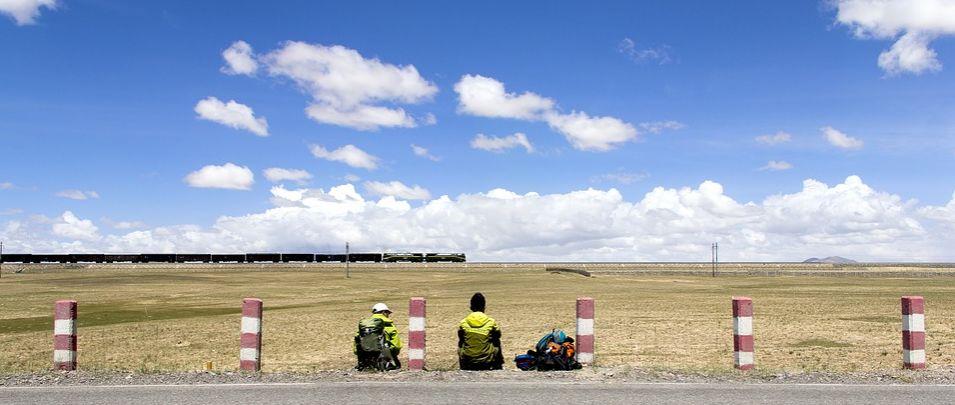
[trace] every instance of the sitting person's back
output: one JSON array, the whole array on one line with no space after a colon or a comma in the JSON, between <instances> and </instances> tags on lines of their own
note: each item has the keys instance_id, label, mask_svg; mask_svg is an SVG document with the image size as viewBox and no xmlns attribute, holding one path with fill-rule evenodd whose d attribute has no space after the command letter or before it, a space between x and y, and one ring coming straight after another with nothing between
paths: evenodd
<instances>
[{"instance_id":1,"label":"sitting person's back","mask_svg":"<svg viewBox=\"0 0 955 405\"><path fill-rule=\"evenodd\" d=\"M503 362L503 356L500 343L501 331L495 320L484 313L485 307L485 297L480 293L476 293L471 299L470 309L473 312L461 321L458 332L459 362L461 370L497 370L502 368Z\"/></svg>"},{"instance_id":2,"label":"sitting person's back","mask_svg":"<svg viewBox=\"0 0 955 405\"><path fill-rule=\"evenodd\" d=\"M385 370L400 369L401 365L398 356L402 347L402 343L399 336L398 331L390 317L391 311L384 303L377 303L372 310L374 315L360 320L354 341L354 352L357 357L357 369L362 370L370 369Z\"/></svg>"}]
</instances>

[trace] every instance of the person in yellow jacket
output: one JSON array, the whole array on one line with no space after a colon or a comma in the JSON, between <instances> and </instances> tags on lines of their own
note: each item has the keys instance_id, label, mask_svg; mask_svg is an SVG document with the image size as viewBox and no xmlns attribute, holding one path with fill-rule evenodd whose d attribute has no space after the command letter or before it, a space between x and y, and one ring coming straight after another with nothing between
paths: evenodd
<instances>
[{"instance_id":1,"label":"person in yellow jacket","mask_svg":"<svg viewBox=\"0 0 955 405\"><path fill-rule=\"evenodd\" d=\"M471 313L460 322L458 333L459 365L462 370L500 370L503 366L503 355L501 347L501 329L494 319L485 314L486 304L485 297L480 293L475 293L472 297L470 303Z\"/></svg>"},{"instance_id":2,"label":"person in yellow jacket","mask_svg":"<svg viewBox=\"0 0 955 405\"><path fill-rule=\"evenodd\" d=\"M372 368L382 370L401 369L400 361L398 356L402 347L402 342L393 321L389 318L392 312L385 303L376 303L372 309L372 316L361 320L358 325L358 330L355 335L353 350L358 359L358 370Z\"/></svg>"}]
</instances>

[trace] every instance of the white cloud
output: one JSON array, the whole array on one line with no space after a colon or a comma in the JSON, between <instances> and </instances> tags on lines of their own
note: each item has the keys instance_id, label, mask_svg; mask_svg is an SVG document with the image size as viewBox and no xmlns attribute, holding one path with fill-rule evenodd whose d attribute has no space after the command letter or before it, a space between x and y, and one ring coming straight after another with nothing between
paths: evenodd
<instances>
[{"instance_id":1,"label":"white cloud","mask_svg":"<svg viewBox=\"0 0 955 405\"><path fill-rule=\"evenodd\" d=\"M626 185L641 181L649 177L649 174L645 172L627 172L622 170L614 172L602 174L591 177L590 181L593 183L602 183L606 182L613 183L617 183Z\"/></svg>"},{"instance_id":2,"label":"white cloud","mask_svg":"<svg viewBox=\"0 0 955 405\"><path fill-rule=\"evenodd\" d=\"M134 229L138 229L145 228L146 224L140 221L121 221L110 224L115 229L123 230Z\"/></svg>"},{"instance_id":3,"label":"white cloud","mask_svg":"<svg viewBox=\"0 0 955 405\"><path fill-rule=\"evenodd\" d=\"M413 118L400 108L392 108L362 105L343 110L334 106L322 104L312 104L306 108L306 114L311 118L317 121L365 131L376 130L380 127L415 127L416 123Z\"/></svg>"},{"instance_id":4,"label":"white cloud","mask_svg":"<svg viewBox=\"0 0 955 405\"><path fill-rule=\"evenodd\" d=\"M271 75L290 79L314 98L307 110L307 115L315 121L362 130L376 130L380 127L413 127L417 123L403 108L381 107L380 103L396 103L415 104L431 99L438 90L436 86L422 77L413 65L400 66L382 62L376 58L366 58L355 50L338 45L330 46L291 41L261 58Z\"/></svg>"},{"instance_id":5,"label":"white cloud","mask_svg":"<svg viewBox=\"0 0 955 405\"><path fill-rule=\"evenodd\" d=\"M546 120L551 127L564 135L567 139L576 149L588 151L607 151L613 149L623 143L636 139L637 131L632 125L614 117L592 117L583 112L575 111L569 114L550 113L546 114Z\"/></svg>"},{"instance_id":6,"label":"white cloud","mask_svg":"<svg viewBox=\"0 0 955 405\"><path fill-rule=\"evenodd\" d=\"M228 103L224 103L215 97L210 97L200 100L195 106L194 111L198 114L198 118L216 122L235 129L243 129L251 132L259 136L268 136L268 124L266 118L262 117L256 118L253 109L232 99Z\"/></svg>"},{"instance_id":7,"label":"white cloud","mask_svg":"<svg viewBox=\"0 0 955 405\"><path fill-rule=\"evenodd\" d=\"M562 114L554 106L554 101L530 92L526 92L522 94L508 93L502 83L494 79L478 75L464 75L454 88L459 95L459 112L472 115L497 118L508 118L547 122L551 128L563 134L575 149L591 151L607 151L636 138L638 131L630 124L614 117L592 117L584 112L573 111L568 114ZM683 124L673 121L645 123L648 130L657 132L667 129L681 129Z\"/></svg>"},{"instance_id":8,"label":"white cloud","mask_svg":"<svg viewBox=\"0 0 955 405\"><path fill-rule=\"evenodd\" d=\"M349 144L341 147L332 151L326 149L320 145L311 145L310 150L314 157L326 160L340 162L352 167L370 170L374 170L378 168L378 163L380 159L374 156L369 154L353 145Z\"/></svg>"},{"instance_id":9,"label":"white cloud","mask_svg":"<svg viewBox=\"0 0 955 405\"><path fill-rule=\"evenodd\" d=\"M276 183L284 181L291 181L300 184L304 184L313 177L308 171L299 169L272 168L268 168L263 171L263 173L266 179L271 182Z\"/></svg>"},{"instance_id":10,"label":"white cloud","mask_svg":"<svg viewBox=\"0 0 955 405\"><path fill-rule=\"evenodd\" d=\"M755 137L756 142L768 145L776 145L789 142L791 141L791 135L786 132L780 131L774 134L762 135Z\"/></svg>"},{"instance_id":11,"label":"white cloud","mask_svg":"<svg viewBox=\"0 0 955 405\"><path fill-rule=\"evenodd\" d=\"M20 26L34 24L41 12L41 8L46 8L50 10L56 9L58 5L57 0L0 0L0 13L6 14L14 20L16 24Z\"/></svg>"},{"instance_id":12,"label":"white cloud","mask_svg":"<svg viewBox=\"0 0 955 405\"><path fill-rule=\"evenodd\" d=\"M929 44L938 37L955 34L955 1L949 0L834 0L837 11L836 21L850 28L857 38L897 39L890 49L882 52L878 59L878 65L890 75L905 73L921 74L940 70L942 66L938 60L935 51L929 48Z\"/></svg>"},{"instance_id":13,"label":"white cloud","mask_svg":"<svg viewBox=\"0 0 955 405\"><path fill-rule=\"evenodd\" d=\"M643 48L638 48L635 41L630 38L624 38L618 45L618 51L626 56L632 61L637 63L654 62L660 65L664 65L673 61L669 54L669 46L664 45L655 47Z\"/></svg>"},{"instance_id":14,"label":"white cloud","mask_svg":"<svg viewBox=\"0 0 955 405\"><path fill-rule=\"evenodd\" d=\"M844 149L860 149L864 146L864 142L861 140L850 136L836 129L829 126L821 128L822 132L827 141L832 145Z\"/></svg>"},{"instance_id":15,"label":"white cloud","mask_svg":"<svg viewBox=\"0 0 955 405\"><path fill-rule=\"evenodd\" d=\"M361 180L361 177L357 175L349 173L344 176L344 180L345 180L352 183L357 182Z\"/></svg>"},{"instance_id":16,"label":"white cloud","mask_svg":"<svg viewBox=\"0 0 955 405\"><path fill-rule=\"evenodd\" d=\"M955 198L944 207L922 206L890 193L874 190L855 175L833 186L813 180L804 180L802 189L794 193L773 195L756 202L740 202L726 194L721 184L707 180L696 187L671 188L657 187L635 200L628 200L617 190L588 189L554 194L522 193L499 189L453 197L439 196L416 207L390 196L368 201L348 184L326 190L271 188L273 208L248 215L220 217L210 226L185 225L153 228L102 237L94 241L64 242L50 232L50 223L67 221L32 217L28 220L12 219L0 226L0 237L10 244L10 249L24 252L47 251L274 251L319 250L351 241L354 249L372 251L466 251L470 260L576 261L581 260L670 261L709 260L709 244L719 240L722 257L729 261L800 261L812 256L837 255L859 260L898 261L954 261L955 254L950 247L955 243Z\"/></svg>"},{"instance_id":17,"label":"white cloud","mask_svg":"<svg viewBox=\"0 0 955 405\"><path fill-rule=\"evenodd\" d=\"M678 130L682 129L687 126L681 122L669 120L671 121L662 121L648 122L640 123L639 126L641 129L649 133L658 134L664 131L669 130Z\"/></svg>"},{"instance_id":18,"label":"white cloud","mask_svg":"<svg viewBox=\"0 0 955 405\"><path fill-rule=\"evenodd\" d=\"M370 181L364 183L364 187L373 195L382 196L390 196L406 200L426 200L431 198L431 194L428 190L416 185L410 187L398 181L384 182Z\"/></svg>"},{"instance_id":19,"label":"white cloud","mask_svg":"<svg viewBox=\"0 0 955 405\"><path fill-rule=\"evenodd\" d=\"M14 184L10 182L0 182L0 190L7 190L12 189L14 188Z\"/></svg>"},{"instance_id":20,"label":"white cloud","mask_svg":"<svg viewBox=\"0 0 955 405\"><path fill-rule=\"evenodd\" d=\"M219 69L224 73L231 75L246 75L250 76L255 74L258 69L258 64L253 53L252 47L247 43L241 40L235 42L228 48L222 52L222 56L227 65Z\"/></svg>"},{"instance_id":21,"label":"white cloud","mask_svg":"<svg viewBox=\"0 0 955 405\"><path fill-rule=\"evenodd\" d=\"M552 100L527 91L520 95L506 92L504 84L492 78L476 75L465 75L454 85L454 90L459 96L458 112L472 115L485 117L536 120L541 118L541 114L552 109L555 105Z\"/></svg>"},{"instance_id":22,"label":"white cloud","mask_svg":"<svg viewBox=\"0 0 955 405\"><path fill-rule=\"evenodd\" d=\"M770 160L766 165L760 168L760 170L781 171L788 170L793 168L792 164L785 161Z\"/></svg>"},{"instance_id":23,"label":"white cloud","mask_svg":"<svg viewBox=\"0 0 955 405\"><path fill-rule=\"evenodd\" d=\"M98 229L91 220L81 219L76 216L70 211L65 211L61 216L58 221L52 224L52 231L53 235L63 238L73 240L80 240L91 241L99 239Z\"/></svg>"},{"instance_id":24,"label":"white cloud","mask_svg":"<svg viewBox=\"0 0 955 405\"><path fill-rule=\"evenodd\" d=\"M191 187L202 188L212 188L242 190L250 190L254 182L254 174L248 167L236 165L232 163L226 163L220 166L214 165L207 165L198 170L188 174L183 181Z\"/></svg>"},{"instance_id":25,"label":"white cloud","mask_svg":"<svg viewBox=\"0 0 955 405\"><path fill-rule=\"evenodd\" d=\"M427 148L413 144L411 144L412 152L417 156L428 159L434 161L440 161L442 158L432 155Z\"/></svg>"},{"instance_id":26,"label":"white cloud","mask_svg":"<svg viewBox=\"0 0 955 405\"><path fill-rule=\"evenodd\" d=\"M500 137L488 136L483 134L479 134L470 142L471 148L499 153L512 148L519 147L523 147L527 153L534 153L534 148L524 133L516 133L508 136Z\"/></svg>"},{"instance_id":27,"label":"white cloud","mask_svg":"<svg viewBox=\"0 0 955 405\"><path fill-rule=\"evenodd\" d=\"M95 191L85 191L73 189L69 189L67 190L63 190L56 193L56 196L69 199L76 200L80 200L97 199L101 196Z\"/></svg>"},{"instance_id":28,"label":"white cloud","mask_svg":"<svg viewBox=\"0 0 955 405\"><path fill-rule=\"evenodd\" d=\"M18 215L24 212L23 209L17 208L10 208L8 209L0 210L0 216L9 216Z\"/></svg>"}]
</instances>

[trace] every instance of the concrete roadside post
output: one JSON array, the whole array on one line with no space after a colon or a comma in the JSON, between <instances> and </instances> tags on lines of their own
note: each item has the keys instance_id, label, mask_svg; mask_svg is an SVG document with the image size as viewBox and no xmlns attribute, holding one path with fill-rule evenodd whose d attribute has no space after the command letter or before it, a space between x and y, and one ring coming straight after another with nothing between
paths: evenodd
<instances>
[{"instance_id":1,"label":"concrete roadside post","mask_svg":"<svg viewBox=\"0 0 955 405\"><path fill-rule=\"evenodd\" d=\"M594 303L594 299L589 297L578 297L576 303L576 355L577 361L583 365L589 365L593 364L595 356L595 349L594 316L595 310Z\"/></svg>"},{"instance_id":2,"label":"concrete roadside post","mask_svg":"<svg viewBox=\"0 0 955 405\"><path fill-rule=\"evenodd\" d=\"M241 324L240 351L240 369L244 371L252 371L256 372L260 371L261 363L262 312L263 306L262 300L255 298L245 298L243 302Z\"/></svg>"},{"instance_id":3,"label":"concrete roadside post","mask_svg":"<svg viewBox=\"0 0 955 405\"><path fill-rule=\"evenodd\" d=\"M734 335L733 339L734 347L734 368L741 370L749 370L754 368L754 350L753 327L753 312L752 299L748 297L732 297L733 321L733 327Z\"/></svg>"},{"instance_id":4,"label":"concrete roadside post","mask_svg":"<svg viewBox=\"0 0 955 405\"><path fill-rule=\"evenodd\" d=\"M426 299L423 297L411 297L409 304L409 321L408 370L420 371L425 369L426 337Z\"/></svg>"},{"instance_id":5,"label":"concrete roadside post","mask_svg":"<svg viewBox=\"0 0 955 405\"><path fill-rule=\"evenodd\" d=\"M902 325L903 367L907 369L922 369L926 368L925 337L924 302L923 297L919 296L905 296L901 297Z\"/></svg>"},{"instance_id":6,"label":"concrete roadside post","mask_svg":"<svg viewBox=\"0 0 955 405\"><path fill-rule=\"evenodd\" d=\"M55 302L54 311L54 326L53 369L58 370L71 371L76 370L77 364L77 330L76 326L77 312L77 302L74 300L60 300Z\"/></svg>"}]
</instances>

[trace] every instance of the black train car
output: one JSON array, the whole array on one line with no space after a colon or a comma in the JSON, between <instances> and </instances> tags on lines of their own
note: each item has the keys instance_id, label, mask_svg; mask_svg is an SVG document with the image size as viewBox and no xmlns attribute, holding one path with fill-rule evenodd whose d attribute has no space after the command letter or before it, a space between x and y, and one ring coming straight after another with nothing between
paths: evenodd
<instances>
[{"instance_id":1,"label":"black train car","mask_svg":"<svg viewBox=\"0 0 955 405\"><path fill-rule=\"evenodd\" d=\"M210 259L213 263L228 262L232 262L241 263L245 261L245 254L211 254Z\"/></svg>"},{"instance_id":2,"label":"black train car","mask_svg":"<svg viewBox=\"0 0 955 405\"><path fill-rule=\"evenodd\" d=\"M342 254L315 254L315 262L342 262L342 263L346 261L346 255Z\"/></svg>"},{"instance_id":3,"label":"black train car","mask_svg":"<svg viewBox=\"0 0 955 405\"><path fill-rule=\"evenodd\" d=\"M174 263L176 260L176 254L142 254L142 261L147 263L152 262L159 262Z\"/></svg>"},{"instance_id":4,"label":"black train car","mask_svg":"<svg viewBox=\"0 0 955 405\"><path fill-rule=\"evenodd\" d=\"M382 262L424 262L424 253L384 253L382 256Z\"/></svg>"},{"instance_id":5,"label":"black train car","mask_svg":"<svg viewBox=\"0 0 955 405\"><path fill-rule=\"evenodd\" d=\"M378 253L352 253L348 255L348 260L351 262L382 262L382 254Z\"/></svg>"},{"instance_id":6,"label":"black train car","mask_svg":"<svg viewBox=\"0 0 955 405\"><path fill-rule=\"evenodd\" d=\"M104 257L105 262L110 263L124 263L122 262L136 263L142 261L142 255L138 254L105 254Z\"/></svg>"},{"instance_id":7,"label":"black train car","mask_svg":"<svg viewBox=\"0 0 955 405\"><path fill-rule=\"evenodd\" d=\"M251 263L256 262L269 262L278 263L281 259L281 254L277 253L246 253L246 261Z\"/></svg>"},{"instance_id":8,"label":"black train car","mask_svg":"<svg viewBox=\"0 0 955 405\"><path fill-rule=\"evenodd\" d=\"M200 262L207 263L211 261L211 254L176 254L176 262L180 263L191 262Z\"/></svg>"},{"instance_id":9,"label":"black train car","mask_svg":"<svg viewBox=\"0 0 955 405\"><path fill-rule=\"evenodd\" d=\"M66 263L71 261L69 254L33 254L31 259L33 263Z\"/></svg>"},{"instance_id":10,"label":"black train car","mask_svg":"<svg viewBox=\"0 0 955 405\"><path fill-rule=\"evenodd\" d=\"M91 263L103 263L105 260L105 254L69 254L69 261L72 263L84 262Z\"/></svg>"},{"instance_id":11,"label":"black train car","mask_svg":"<svg viewBox=\"0 0 955 405\"><path fill-rule=\"evenodd\" d=\"M466 258L464 253L426 253L425 256L425 262L465 262Z\"/></svg>"},{"instance_id":12,"label":"black train car","mask_svg":"<svg viewBox=\"0 0 955 405\"><path fill-rule=\"evenodd\" d=\"M314 254L306 254L286 253L282 253L281 256L281 262L312 262L316 259Z\"/></svg>"},{"instance_id":13,"label":"black train car","mask_svg":"<svg viewBox=\"0 0 955 405\"><path fill-rule=\"evenodd\" d=\"M0 263L31 263L33 254L3 254L0 258Z\"/></svg>"}]
</instances>

